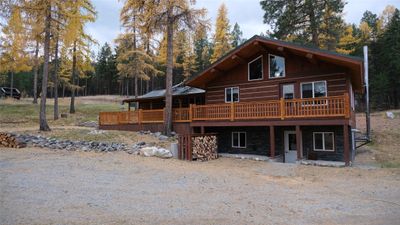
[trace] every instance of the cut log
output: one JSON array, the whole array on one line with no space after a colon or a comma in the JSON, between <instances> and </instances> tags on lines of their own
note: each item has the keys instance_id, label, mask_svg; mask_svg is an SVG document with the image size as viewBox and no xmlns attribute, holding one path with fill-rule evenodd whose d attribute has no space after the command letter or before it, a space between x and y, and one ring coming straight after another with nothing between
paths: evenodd
<instances>
[{"instance_id":1,"label":"cut log","mask_svg":"<svg viewBox=\"0 0 400 225\"><path fill-rule=\"evenodd\" d=\"M193 159L195 159L201 161L205 161L212 160L218 158L217 149L217 139L215 135L206 135L204 136L198 136L192 137L192 147Z\"/></svg>"},{"instance_id":2,"label":"cut log","mask_svg":"<svg viewBox=\"0 0 400 225\"><path fill-rule=\"evenodd\" d=\"M0 132L0 147L15 148L21 148L26 147L26 144L22 142L18 141L18 139L13 135L8 133Z\"/></svg>"}]
</instances>

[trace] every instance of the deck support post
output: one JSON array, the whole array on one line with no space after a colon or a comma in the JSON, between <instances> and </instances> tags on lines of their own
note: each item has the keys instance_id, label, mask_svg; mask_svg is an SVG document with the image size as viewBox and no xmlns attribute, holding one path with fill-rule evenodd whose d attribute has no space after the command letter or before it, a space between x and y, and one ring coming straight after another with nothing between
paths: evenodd
<instances>
[{"instance_id":1,"label":"deck support post","mask_svg":"<svg viewBox=\"0 0 400 225\"><path fill-rule=\"evenodd\" d=\"M201 126L201 134L204 134L205 132L204 126Z\"/></svg>"},{"instance_id":2,"label":"deck support post","mask_svg":"<svg viewBox=\"0 0 400 225\"><path fill-rule=\"evenodd\" d=\"M296 143L297 155L297 159L300 160L303 158L302 147L302 134L300 128L300 126L298 125L296 125Z\"/></svg>"},{"instance_id":3,"label":"deck support post","mask_svg":"<svg viewBox=\"0 0 400 225\"><path fill-rule=\"evenodd\" d=\"M270 132L269 131L270 135L270 158L275 158L275 131L274 126L269 126Z\"/></svg>"},{"instance_id":4,"label":"deck support post","mask_svg":"<svg viewBox=\"0 0 400 225\"><path fill-rule=\"evenodd\" d=\"M349 129L347 125L344 125L343 128L343 136L344 154L344 158L345 164L346 166L350 166L350 148L349 133Z\"/></svg>"}]
</instances>

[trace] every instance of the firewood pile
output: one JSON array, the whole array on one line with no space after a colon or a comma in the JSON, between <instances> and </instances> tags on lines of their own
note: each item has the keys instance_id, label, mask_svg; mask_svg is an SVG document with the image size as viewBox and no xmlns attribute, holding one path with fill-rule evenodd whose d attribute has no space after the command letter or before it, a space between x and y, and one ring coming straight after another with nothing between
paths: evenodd
<instances>
[{"instance_id":1,"label":"firewood pile","mask_svg":"<svg viewBox=\"0 0 400 225\"><path fill-rule=\"evenodd\" d=\"M208 135L206 136L198 136L192 137L192 147L193 159L196 159L200 161L206 161L210 160L217 159L218 155L217 154L217 140L216 136L212 135Z\"/></svg>"},{"instance_id":2,"label":"firewood pile","mask_svg":"<svg viewBox=\"0 0 400 225\"><path fill-rule=\"evenodd\" d=\"M0 147L17 148L21 148L26 147L26 145L25 143L20 141L13 135L8 133L0 132Z\"/></svg>"}]
</instances>

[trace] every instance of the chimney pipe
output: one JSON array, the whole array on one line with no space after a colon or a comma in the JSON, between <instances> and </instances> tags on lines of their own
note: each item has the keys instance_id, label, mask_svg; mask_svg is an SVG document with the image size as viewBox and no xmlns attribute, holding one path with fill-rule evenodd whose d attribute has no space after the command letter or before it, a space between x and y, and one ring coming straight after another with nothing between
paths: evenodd
<instances>
[{"instance_id":1,"label":"chimney pipe","mask_svg":"<svg viewBox=\"0 0 400 225\"><path fill-rule=\"evenodd\" d=\"M364 58L364 67L365 93L366 115L366 138L369 142L371 139L370 117L370 113L369 94L369 84L368 65L368 46L364 46L363 48Z\"/></svg>"}]
</instances>

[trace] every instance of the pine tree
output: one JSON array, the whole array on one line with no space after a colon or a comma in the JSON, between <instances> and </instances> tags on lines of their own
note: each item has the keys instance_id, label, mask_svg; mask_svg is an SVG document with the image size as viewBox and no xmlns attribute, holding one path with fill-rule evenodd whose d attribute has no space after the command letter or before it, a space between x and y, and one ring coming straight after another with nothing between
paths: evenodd
<instances>
[{"instance_id":1,"label":"pine tree","mask_svg":"<svg viewBox=\"0 0 400 225\"><path fill-rule=\"evenodd\" d=\"M321 24L319 30L319 48L326 49L331 51L335 50L338 41L343 30L343 22L341 12L345 4L341 2L331 1L326 1L322 18Z\"/></svg>"},{"instance_id":2,"label":"pine tree","mask_svg":"<svg viewBox=\"0 0 400 225\"><path fill-rule=\"evenodd\" d=\"M232 43L231 44L233 48L235 48L241 44L243 43L243 37L242 39L243 33L241 30L239 25L237 24L239 23L235 23L235 24L231 33L232 41Z\"/></svg>"},{"instance_id":3,"label":"pine tree","mask_svg":"<svg viewBox=\"0 0 400 225\"><path fill-rule=\"evenodd\" d=\"M343 0L302 0L298 1L276 0L272 1L268 0L262 0L260 3L265 12L264 17L264 22L270 25L273 30L270 36L283 40L287 40L299 42L306 44L311 44L319 48L320 44L321 25L324 21L324 14L326 14L327 5L329 5L330 15L340 15L342 12L345 4ZM326 27L328 28L328 20L325 20Z\"/></svg>"},{"instance_id":4,"label":"pine tree","mask_svg":"<svg viewBox=\"0 0 400 225\"><path fill-rule=\"evenodd\" d=\"M210 44L208 40L207 33L207 27L203 25L200 25L196 27L194 35L194 50L195 56L196 68L200 71L204 70L210 63L211 53L210 48Z\"/></svg>"},{"instance_id":5,"label":"pine tree","mask_svg":"<svg viewBox=\"0 0 400 225\"><path fill-rule=\"evenodd\" d=\"M210 61L214 62L217 60L232 49L231 42L230 28L229 21L227 17L228 12L226 7L224 3L219 7L216 22L216 28L214 36L214 51Z\"/></svg>"},{"instance_id":6,"label":"pine tree","mask_svg":"<svg viewBox=\"0 0 400 225\"><path fill-rule=\"evenodd\" d=\"M10 73L11 80L10 83L11 92L10 93L11 97L13 97L14 79L14 74L20 72L24 71L28 71L32 68L28 65L30 60L26 51L25 50L27 46L27 36L26 31L24 27L24 23L21 14L21 10L16 6L12 8L11 16L8 21L6 26L3 27L2 31L3 35L0 36L0 72Z\"/></svg>"}]
</instances>

